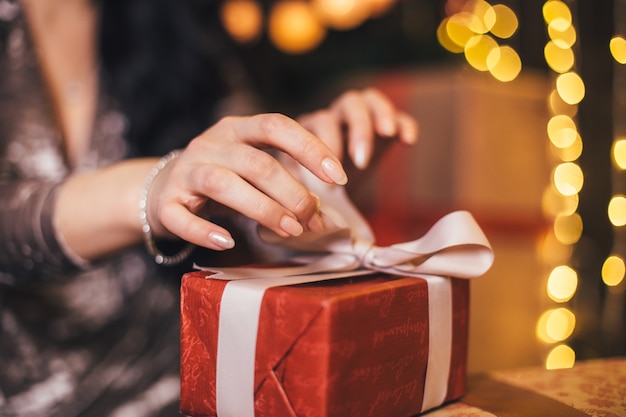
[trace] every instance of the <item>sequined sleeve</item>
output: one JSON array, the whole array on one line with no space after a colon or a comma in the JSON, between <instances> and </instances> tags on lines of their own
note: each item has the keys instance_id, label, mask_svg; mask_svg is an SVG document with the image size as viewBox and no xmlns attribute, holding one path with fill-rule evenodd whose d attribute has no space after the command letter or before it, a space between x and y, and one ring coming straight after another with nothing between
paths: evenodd
<instances>
[{"instance_id":1,"label":"sequined sleeve","mask_svg":"<svg viewBox=\"0 0 626 417\"><path fill-rule=\"evenodd\" d=\"M35 180L14 181L0 182L0 282L16 285L36 279L49 279L78 270L78 266L66 255L54 229L52 214L54 203L59 187L59 183Z\"/></svg>"}]
</instances>

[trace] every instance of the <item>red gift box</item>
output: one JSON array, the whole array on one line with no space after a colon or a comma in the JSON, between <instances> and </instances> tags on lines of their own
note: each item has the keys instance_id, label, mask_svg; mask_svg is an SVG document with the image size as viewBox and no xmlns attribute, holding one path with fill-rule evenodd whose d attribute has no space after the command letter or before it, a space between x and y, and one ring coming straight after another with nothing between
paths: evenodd
<instances>
[{"instance_id":1,"label":"red gift box","mask_svg":"<svg viewBox=\"0 0 626 417\"><path fill-rule=\"evenodd\" d=\"M376 273L368 276L270 288L263 294L258 327L254 376L254 411L256 416L281 417L364 416L409 417L424 411L429 357L433 355L429 342L434 328L429 327L429 309L451 309L449 370L440 402L448 402L463 396L465 389L469 299L469 280L449 279L452 298L450 305L429 305L429 285L426 279L401 277ZM184 275L181 290L181 413L192 416L217 416L216 374L221 300L228 281L207 279L207 272L197 271Z\"/></svg>"}]
</instances>

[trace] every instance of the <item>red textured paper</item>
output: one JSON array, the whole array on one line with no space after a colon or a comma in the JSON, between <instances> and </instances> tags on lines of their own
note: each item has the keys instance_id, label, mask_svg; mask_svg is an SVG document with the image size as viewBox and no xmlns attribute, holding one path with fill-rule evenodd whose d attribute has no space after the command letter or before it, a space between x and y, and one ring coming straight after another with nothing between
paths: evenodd
<instances>
[{"instance_id":1,"label":"red textured paper","mask_svg":"<svg viewBox=\"0 0 626 417\"><path fill-rule=\"evenodd\" d=\"M360 416L410 417L421 411L428 354L428 293L426 280L377 274L373 276L272 288L267 290L262 304L257 343L255 381L255 412L257 417L341 417ZM226 282L208 279L203 271L184 275L182 287L181 368L181 412L191 416L216 416L215 374L220 301ZM468 318L469 284L466 280L453 279L453 343L447 402L459 398L465 390Z\"/></svg>"}]
</instances>

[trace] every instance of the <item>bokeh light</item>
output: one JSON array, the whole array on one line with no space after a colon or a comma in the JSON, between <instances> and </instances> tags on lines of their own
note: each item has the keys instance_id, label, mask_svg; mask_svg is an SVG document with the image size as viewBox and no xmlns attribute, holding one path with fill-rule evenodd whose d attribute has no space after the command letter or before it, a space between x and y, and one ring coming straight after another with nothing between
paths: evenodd
<instances>
[{"instance_id":1,"label":"bokeh light","mask_svg":"<svg viewBox=\"0 0 626 417\"><path fill-rule=\"evenodd\" d=\"M574 65L574 53L571 48L563 48L559 46L553 41L549 41L544 48L544 57L551 69L558 73L564 73L572 69Z\"/></svg>"},{"instance_id":2,"label":"bokeh light","mask_svg":"<svg viewBox=\"0 0 626 417\"><path fill-rule=\"evenodd\" d=\"M284 52L296 54L307 52L317 46L325 38L325 29L319 22L309 3L304 1L298 1L284 0L274 4L269 17L269 37L276 47Z\"/></svg>"},{"instance_id":3,"label":"bokeh light","mask_svg":"<svg viewBox=\"0 0 626 417\"><path fill-rule=\"evenodd\" d=\"M585 86L581 77L576 72L568 72L558 76L556 82L556 88L561 98L568 104L577 104L581 102L585 95Z\"/></svg>"},{"instance_id":4,"label":"bokeh light","mask_svg":"<svg viewBox=\"0 0 626 417\"><path fill-rule=\"evenodd\" d=\"M509 39L517 31L519 23L516 14L508 6L501 4L492 5L492 9L496 16L494 25L491 28L491 33L496 36L502 39Z\"/></svg>"},{"instance_id":5,"label":"bokeh light","mask_svg":"<svg viewBox=\"0 0 626 417\"><path fill-rule=\"evenodd\" d=\"M550 0L545 2L542 8L542 12L544 17L545 22L549 25L554 23L556 27L564 29L572 24L572 15L570 10L568 6L563 1L557 0Z\"/></svg>"},{"instance_id":6,"label":"bokeh light","mask_svg":"<svg viewBox=\"0 0 626 417\"><path fill-rule=\"evenodd\" d=\"M368 18L368 8L369 2L361 0L312 0L312 6L318 17L323 24L334 29L345 30L351 29L357 26Z\"/></svg>"},{"instance_id":7,"label":"bokeh light","mask_svg":"<svg viewBox=\"0 0 626 417\"><path fill-rule=\"evenodd\" d=\"M465 46L465 56L468 63L474 68L480 71L488 71L487 58L490 52L496 48L498 48L498 44L493 38L488 35L476 35L469 39Z\"/></svg>"},{"instance_id":8,"label":"bokeh light","mask_svg":"<svg viewBox=\"0 0 626 417\"><path fill-rule=\"evenodd\" d=\"M564 115L555 115L548 121L547 128L548 136L552 144L558 148L566 148L574 144L578 134L576 124L571 117Z\"/></svg>"},{"instance_id":9,"label":"bokeh light","mask_svg":"<svg viewBox=\"0 0 626 417\"><path fill-rule=\"evenodd\" d=\"M450 52L455 53L460 53L464 51L464 46L460 46L451 39L448 33L448 26L449 18L444 18L440 23L437 29L437 37L439 42L444 48Z\"/></svg>"},{"instance_id":10,"label":"bokeh light","mask_svg":"<svg viewBox=\"0 0 626 417\"><path fill-rule=\"evenodd\" d=\"M551 350L547 357L545 366L547 370L560 369L565 369L572 368L574 365L576 357L574 350L570 347L566 345L558 345Z\"/></svg>"},{"instance_id":11,"label":"bokeh light","mask_svg":"<svg viewBox=\"0 0 626 417\"><path fill-rule=\"evenodd\" d=\"M622 258L616 255L612 255L607 258L603 264L602 269L602 278L604 283L608 286L615 287L623 282L626 271L626 267Z\"/></svg>"},{"instance_id":12,"label":"bokeh light","mask_svg":"<svg viewBox=\"0 0 626 417\"><path fill-rule=\"evenodd\" d=\"M576 31L573 25L570 25L561 19L557 19L548 24L548 35L552 41L556 45L561 48L565 49L570 48L576 43L577 38Z\"/></svg>"},{"instance_id":13,"label":"bokeh light","mask_svg":"<svg viewBox=\"0 0 626 417\"><path fill-rule=\"evenodd\" d=\"M622 170L626 170L626 138L618 138L614 143L612 149L612 159L614 163L618 168Z\"/></svg>"},{"instance_id":14,"label":"bokeh light","mask_svg":"<svg viewBox=\"0 0 626 417\"><path fill-rule=\"evenodd\" d=\"M609 219L613 226L620 227L626 225L626 198L622 195L617 195L612 197L609 203L608 208L608 215Z\"/></svg>"},{"instance_id":15,"label":"bokeh light","mask_svg":"<svg viewBox=\"0 0 626 417\"><path fill-rule=\"evenodd\" d=\"M261 8L259 4L256 0L228 0L221 6L220 15L222 23L227 32L238 42L242 43L246 43L254 41L260 37L263 21L263 17Z\"/></svg>"},{"instance_id":16,"label":"bokeh light","mask_svg":"<svg viewBox=\"0 0 626 417\"><path fill-rule=\"evenodd\" d=\"M571 214L560 214L556 216L553 226L555 236L559 242L567 245L571 245L577 242L581 237L583 229L583 224L582 219L578 213Z\"/></svg>"},{"instance_id":17,"label":"bokeh light","mask_svg":"<svg viewBox=\"0 0 626 417\"><path fill-rule=\"evenodd\" d=\"M490 73L498 80L504 82L508 82L514 80L518 76L521 71L521 59L515 50L508 46L500 46L500 47L493 49L489 54L487 58L487 65Z\"/></svg>"},{"instance_id":18,"label":"bokeh light","mask_svg":"<svg viewBox=\"0 0 626 417\"><path fill-rule=\"evenodd\" d=\"M546 343L554 343L566 340L572 333L575 327L576 320L574 314L566 308L561 307L544 312L538 321L536 332L538 337Z\"/></svg>"},{"instance_id":19,"label":"bokeh light","mask_svg":"<svg viewBox=\"0 0 626 417\"><path fill-rule=\"evenodd\" d=\"M609 45L610 51L613 57L618 63L622 64L626 64L626 40L621 36L616 36L611 39Z\"/></svg>"},{"instance_id":20,"label":"bokeh light","mask_svg":"<svg viewBox=\"0 0 626 417\"><path fill-rule=\"evenodd\" d=\"M553 179L556 188L563 196L569 196L578 193L582 188L584 182L584 178L582 170L578 165L572 162L566 162L558 165L554 170Z\"/></svg>"},{"instance_id":21,"label":"bokeh light","mask_svg":"<svg viewBox=\"0 0 626 417\"><path fill-rule=\"evenodd\" d=\"M467 43L475 34L484 33L483 28L483 23L473 14L469 12L461 12L453 15L448 18L445 26L448 38L456 45L464 49Z\"/></svg>"},{"instance_id":22,"label":"bokeh light","mask_svg":"<svg viewBox=\"0 0 626 417\"><path fill-rule=\"evenodd\" d=\"M574 295L576 291L578 283L578 277L576 271L566 265L559 265L552 270L548 279L547 286L547 292L549 296L553 301L561 303L569 301Z\"/></svg>"},{"instance_id":23,"label":"bokeh light","mask_svg":"<svg viewBox=\"0 0 626 417\"><path fill-rule=\"evenodd\" d=\"M570 146L563 148L554 147L553 150L555 154L561 161L566 162L572 162L578 159L582 153L583 147L583 141L578 133L574 142Z\"/></svg>"}]
</instances>

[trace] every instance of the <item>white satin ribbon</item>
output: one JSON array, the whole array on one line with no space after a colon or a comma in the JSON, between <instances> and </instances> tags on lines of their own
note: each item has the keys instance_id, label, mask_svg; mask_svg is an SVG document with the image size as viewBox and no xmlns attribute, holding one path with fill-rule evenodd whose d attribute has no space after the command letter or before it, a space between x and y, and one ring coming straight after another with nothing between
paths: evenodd
<instances>
[{"instance_id":1,"label":"white satin ribbon","mask_svg":"<svg viewBox=\"0 0 626 417\"><path fill-rule=\"evenodd\" d=\"M429 295L429 339L430 347L422 412L441 404L446 397L451 354L452 334L452 298L450 281L443 277L472 278L480 276L489 269L493 261L493 252L488 241L470 213L463 211L453 212L440 219L425 235L418 239L385 247L376 246L369 225L349 200L343 188L322 183L304 169L299 173L301 181L319 196L326 229L322 234L308 232L298 237L282 238L267 229L259 229L262 240L309 253L317 252L322 253L297 259L299 265L275 268L251 268L247 267L225 268L197 267L214 273L208 278L229 280L222 297L218 335L216 397L218 417L254 417L254 384L256 341L261 304L265 290L271 287L326 280L366 274L377 271L427 279Z\"/></svg>"}]
</instances>

